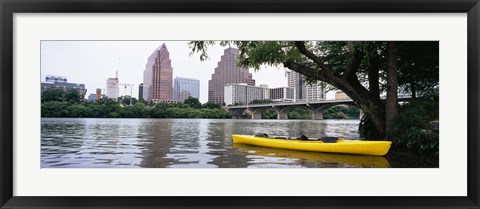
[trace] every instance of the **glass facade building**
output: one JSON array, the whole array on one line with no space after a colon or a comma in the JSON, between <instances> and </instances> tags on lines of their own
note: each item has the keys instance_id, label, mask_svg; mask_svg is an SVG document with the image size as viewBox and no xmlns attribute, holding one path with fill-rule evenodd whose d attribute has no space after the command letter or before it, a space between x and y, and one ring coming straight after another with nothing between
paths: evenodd
<instances>
[{"instance_id":1,"label":"glass facade building","mask_svg":"<svg viewBox=\"0 0 480 209\"><path fill-rule=\"evenodd\" d=\"M176 77L174 81L174 99L179 102L182 102L189 97L198 98L199 98L200 94L200 81L197 79L193 79L180 77Z\"/></svg>"}]
</instances>

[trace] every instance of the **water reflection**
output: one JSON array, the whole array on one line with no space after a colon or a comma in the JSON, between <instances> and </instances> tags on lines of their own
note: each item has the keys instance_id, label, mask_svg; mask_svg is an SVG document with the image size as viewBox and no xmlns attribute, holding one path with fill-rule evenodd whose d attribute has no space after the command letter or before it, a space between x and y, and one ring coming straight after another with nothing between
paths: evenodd
<instances>
[{"instance_id":1,"label":"water reflection","mask_svg":"<svg viewBox=\"0 0 480 209\"><path fill-rule=\"evenodd\" d=\"M283 167L388 167L388 161L370 158L362 161L362 157L352 160L347 157L339 158L332 155L314 155L302 152L270 150L261 148L238 147L232 143L231 134L253 134L261 132L277 135L286 135L297 136L301 134L314 137L330 135L356 139L357 135L358 120L246 120L220 119L73 119L42 118L41 147L41 164L42 168L57 167L82 167L86 168L105 167L190 168L237 168L258 167L262 168Z\"/></svg>"},{"instance_id":2,"label":"water reflection","mask_svg":"<svg viewBox=\"0 0 480 209\"><path fill-rule=\"evenodd\" d=\"M188 168L193 168L197 167L204 168L208 168L219 167L211 163L216 156L208 153L212 149L209 147L210 139L217 139L209 135L208 120L200 120L200 121L184 119L175 120L171 128L172 130L172 137L173 145L170 153L166 156L174 160L173 164L166 167L175 168L183 167Z\"/></svg>"},{"instance_id":3,"label":"water reflection","mask_svg":"<svg viewBox=\"0 0 480 209\"><path fill-rule=\"evenodd\" d=\"M372 156L355 155L341 154L310 152L281 149L263 147L241 144L233 144L233 148L237 148L237 152L247 156L250 160L248 163L249 167L258 167L258 164L267 164L278 165L270 167L290 167L290 164L297 168L300 163L304 167L352 167L375 168L386 168L390 167L389 162L384 157Z\"/></svg>"},{"instance_id":4,"label":"water reflection","mask_svg":"<svg viewBox=\"0 0 480 209\"><path fill-rule=\"evenodd\" d=\"M173 122L169 120L156 121L152 120L146 120L138 119L140 124L137 126L139 130L139 136L142 140L141 142L143 145L142 155L142 159L140 163L140 167L154 168L159 167L161 168L169 166L173 163L173 159L166 157L171 152L171 148L173 145L171 134L172 136L172 131L171 126Z\"/></svg>"}]
</instances>

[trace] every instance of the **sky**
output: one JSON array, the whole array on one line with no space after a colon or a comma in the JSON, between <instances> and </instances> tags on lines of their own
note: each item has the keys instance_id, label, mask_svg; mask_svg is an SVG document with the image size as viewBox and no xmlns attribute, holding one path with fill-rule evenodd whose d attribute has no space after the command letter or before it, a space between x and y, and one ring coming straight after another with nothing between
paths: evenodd
<instances>
[{"instance_id":1,"label":"sky","mask_svg":"<svg viewBox=\"0 0 480 209\"><path fill-rule=\"evenodd\" d=\"M173 69L173 80L176 76L181 77L194 78L200 80L200 102L204 103L208 101L208 83L226 47L216 46L210 47L207 52L210 59L204 61L200 61L200 53L190 55L191 50L188 45L188 41L41 41L41 82L45 82L45 77L48 75L61 76L66 77L69 83L78 83L85 84L87 91L87 96L95 92L95 89L101 88L103 94L106 87L106 79L115 77L115 72L118 68L119 83L124 84L134 84L132 89L120 86L120 95L130 95L131 90L133 97L138 98L138 85L143 82L143 72L149 56L160 46L165 43L169 51ZM285 68L280 66L276 67L264 67L256 72L252 69L249 71L252 73L257 85L263 84L267 84L271 87L282 87L287 86L287 80Z\"/></svg>"}]
</instances>

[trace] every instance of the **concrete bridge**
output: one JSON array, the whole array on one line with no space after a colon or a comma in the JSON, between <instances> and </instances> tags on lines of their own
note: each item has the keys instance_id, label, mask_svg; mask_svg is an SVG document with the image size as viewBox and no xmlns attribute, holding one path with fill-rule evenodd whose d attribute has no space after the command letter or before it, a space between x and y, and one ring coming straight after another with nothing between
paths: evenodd
<instances>
[{"instance_id":1,"label":"concrete bridge","mask_svg":"<svg viewBox=\"0 0 480 209\"><path fill-rule=\"evenodd\" d=\"M224 108L231 114L233 118L243 118L248 112L251 116L251 119L261 119L262 112L266 110L271 109L275 110L277 114L277 119L288 119L288 112L294 108L299 107L303 107L311 112L311 119L315 119L318 120L323 119L323 111L331 107L339 105L346 105L351 106L356 105L354 101L350 99L344 99L340 100L326 100L309 102L305 101L295 102L270 103L266 104L254 104L250 105L230 106ZM412 96L399 95L397 100L402 101L409 100ZM364 114L360 108L360 120ZM380 98L385 100L385 97Z\"/></svg>"}]
</instances>

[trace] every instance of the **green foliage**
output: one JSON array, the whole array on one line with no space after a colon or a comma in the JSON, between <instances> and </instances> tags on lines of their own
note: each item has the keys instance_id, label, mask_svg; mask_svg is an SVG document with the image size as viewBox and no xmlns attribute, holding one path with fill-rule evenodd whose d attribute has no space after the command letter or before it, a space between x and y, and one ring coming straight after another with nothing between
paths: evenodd
<instances>
[{"instance_id":1,"label":"green foliage","mask_svg":"<svg viewBox=\"0 0 480 209\"><path fill-rule=\"evenodd\" d=\"M69 102L72 103L77 103L82 101L84 99L82 99L80 94L78 90L73 89L69 89L69 91L68 89L65 95L65 99L64 100Z\"/></svg>"},{"instance_id":2,"label":"green foliage","mask_svg":"<svg viewBox=\"0 0 480 209\"><path fill-rule=\"evenodd\" d=\"M261 118L264 119L277 119L277 113L274 109L270 108L267 109L262 112Z\"/></svg>"},{"instance_id":3,"label":"green foliage","mask_svg":"<svg viewBox=\"0 0 480 209\"><path fill-rule=\"evenodd\" d=\"M204 104L203 103L202 108L214 109L218 109L222 107L220 106L222 105L218 104L212 102L208 102Z\"/></svg>"},{"instance_id":4,"label":"green foliage","mask_svg":"<svg viewBox=\"0 0 480 209\"><path fill-rule=\"evenodd\" d=\"M359 134L361 138L368 140L385 140L385 138L384 136L379 134L376 130L373 123L370 118L366 115L360 120L359 127Z\"/></svg>"},{"instance_id":5,"label":"green foliage","mask_svg":"<svg viewBox=\"0 0 480 209\"><path fill-rule=\"evenodd\" d=\"M190 96L186 99L185 99L183 103L189 105L190 107L198 109L202 107L202 105L199 101L198 98L195 98Z\"/></svg>"},{"instance_id":6,"label":"green foliage","mask_svg":"<svg viewBox=\"0 0 480 209\"><path fill-rule=\"evenodd\" d=\"M269 99L259 100L256 99L252 101L248 104L268 104L273 103L273 101Z\"/></svg>"},{"instance_id":7,"label":"green foliage","mask_svg":"<svg viewBox=\"0 0 480 209\"><path fill-rule=\"evenodd\" d=\"M433 128L431 124L434 121L438 121L439 117L439 105L437 96L429 96L409 101L410 102L399 107L399 114L398 114L394 124L392 140L393 144L397 147L403 147L418 153L429 155L438 155L439 147L439 133L438 129ZM360 136L369 140L385 140L381 136L375 135L376 133L372 127L373 125L368 117L364 117L360 123L359 130Z\"/></svg>"},{"instance_id":8,"label":"green foliage","mask_svg":"<svg viewBox=\"0 0 480 209\"><path fill-rule=\"evenodd\" d=\"M204 108L201 108L201 104L195 104L196 108L190 107L190 104L176 103L159 103L153 106L148 106L141 102L138 102L133 105L126 105L123 103L127 100L120 99L117 101L110 99L104 98L97 101L80 103L72 103L65 101L50 101L42 102L41 107L41 117L71 117L94 118L231 118L231 115L220 106L212 103L204 105ZM130 99L128 98L128 104Z\"/></svg>"},{"instance_id":9,"label":"green foliage","mask_svg":"<svg viewBox=\"0 0 480 209\"><path fill-rule=\"evenodd\" d=\"M288 115L288 119L310 119L312 118L311 113L312 115L311 111L307 110L306 108L300 107L295 107L286 115Z\"/></svg>"},{"instance_id":10,"label":"green foliage","mask_svg":"<svg viewBox=\"0 0 480 209\"><path fill-rule=\"evenodd\" d=\"M395 121L393 132L394 136L392 140L395 145L405 147L423 154L432 154L430 155L438 154L439 148L439 133L438 129L433 128L431 124L432 121L437 121L439 117L439 108L438 97L434 96L429 97L424 97L410 102L401 106L399 114Z\"/></svg>"},{"instance_id":11,"label":"green foliage","mask_svg":"<svg viewBox=\"0 0 480 209\"><path fill-rule=\"evenodd\" d=\"M68 107L68 103L66 102L53 101L49 101L41 104L41 113L42 117L68 117L69 113L67 109Z\"/></svg>"},{"instance_id":12,"label":"green foliage","mask_svg":"<svg viewBox=\"0 0 480 209\"><path fill-rule=\"evenodd\" d=\"M359 109L353 106L350 106L339 105L331 107L323 111L323 118L326 119L358 119L359 117Z\"/></svg>"},{"instance_id":13,"label":"green foliage","mask_svg":"<svg viewBox=\"0 0 480 209\"><path fill-rule=\"evenodd\" d=\"M53 101L64 101L65 96L65 92L63 90L59 89L50 89L43 92L42 91L41 98L42 102Z\"/></svg>"},{"instance_id":14,"label":"green foliage","mask_svg":"<svg viewBox=\"0 0 480 209\"><path fill-rule=\"evenodd\" d=\"M132 104L133 105L137 103L139 101L135 98L130 97L132 96L126 95L125 96L121 96L117 98L117 101L124 105L128 105Z\"/></svg>"},{"instance_id":15,"label":"green foliage","mask_svg":"<svg viewBox=\"0 0 480 209\"><path fill-rule=\"evenodd\" d=\"M72 103L78 103L83 101L83 99L80 94L78 90L73 89L69 89L65 91L61 89L49 89L41 93L41 101L44 102L55 101L59 102L66 101Z\"/></svg>"},{"instance_id":16,"label":"green foliage","mask_svg":"<svg viewBox=\"0 0 480 209\"><path fill-rule=\"evenodd\" d=\"M439 78L439 42L428 42L418 41L416 42L401 42L399 51L401 58L399 74L399 84L404 93L410 93L422 96L438 94L438 89L437 89Z\"/></svg>"}]
</instances>

